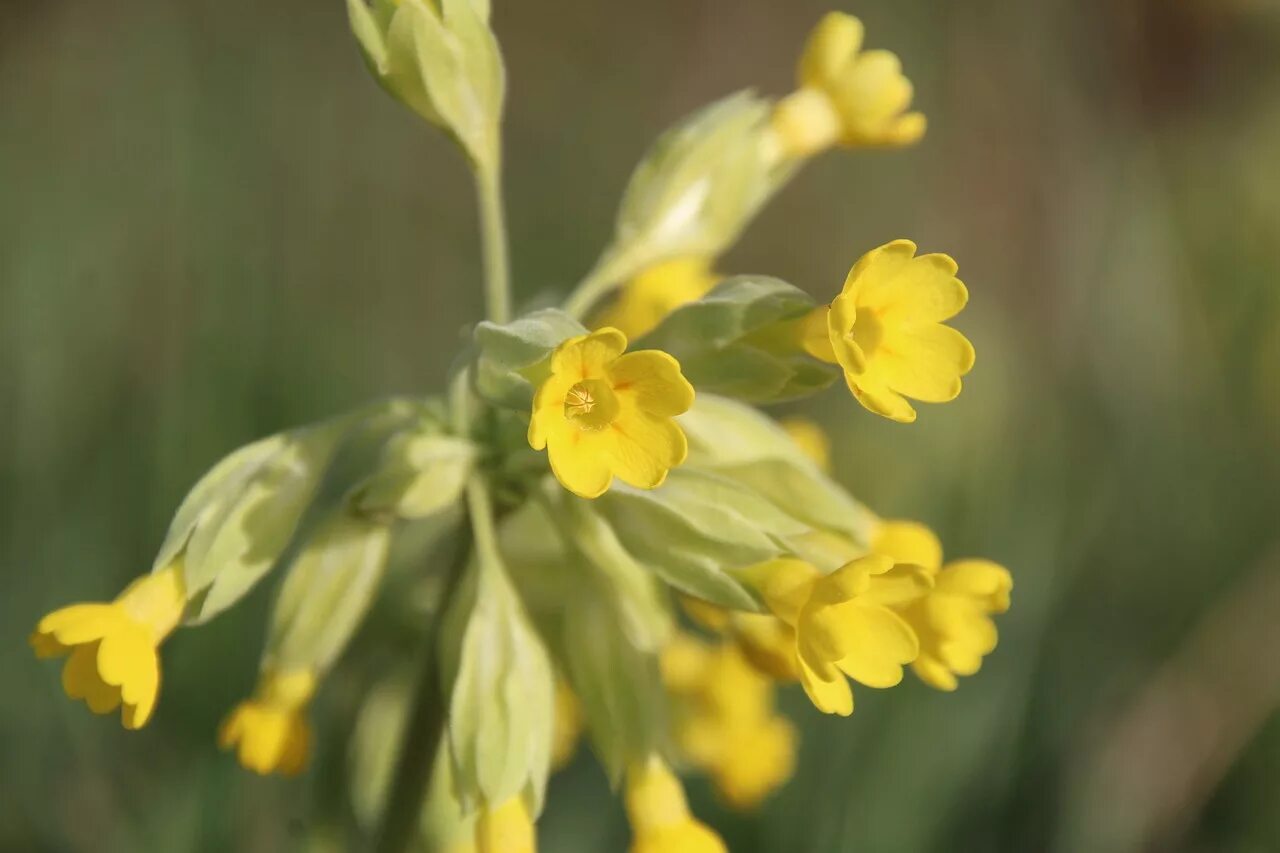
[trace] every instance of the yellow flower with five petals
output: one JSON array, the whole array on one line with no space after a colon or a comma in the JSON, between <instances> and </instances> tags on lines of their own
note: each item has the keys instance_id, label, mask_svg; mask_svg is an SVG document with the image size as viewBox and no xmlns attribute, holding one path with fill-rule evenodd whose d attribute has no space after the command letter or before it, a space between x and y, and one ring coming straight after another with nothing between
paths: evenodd
<instances>
[{"instance_id":1,"label":"yellow flower with five petals","mask_svg":"<svg viewBox=\"0 0 1280 853\"><path fill-rule=\"evenodd\" d=\"M956 276L957 264L948 256L940 254L915 255L916 245L908 240L896 240L868 252L852 267L841 292L829 306L816 309L805 321L804 348L816 358L840 365L850 391L866 409L899 422L914 422L917 413L906 397L930 403L953 400L961 391L961 378L974 366L974 349L964 335L943 323L963 310L968 298L965 286Z\"/></svg>"},{"instance_id":2,"label":"yellow flower with five petals","mask_svg":"<svg viewBox=\"0 0 1280 853\"><path fill-rule=\"evenodd\" d=\"M180 562L135 580L114 602L76 604L51 612L41 620L29 640L39 658L69 655L62 677L63 688L70 698L83 699L94 713L106 714L121 706L123 726L135 730L146 724L154 710L160 686L159 646L178 625L186 605L186 591Z\"/></svg>"},{"instance_id":3,"label":"yellow flower with five petals","mask_svg":"<svg viewBox=\"0 0 1280 853\"><path fill-rule=\"evenodd\" d=\"M793 157L807 157L835 145L847 147L905 146L919 141L926 129L926 119L920 112L908 112L913 95L913 85L903 74L898 56L886 50L861 51L865 28L855 16L834 12L827 14L814 29L803 51L798 70L799 89L782 100L775 108L772 124L784 152Z\"/></svg>"},{"instance_id":4,"label":"yellow flower with five petals","mask_svg":"<svg viewBox=\"0 0 1280 853\"><path fill-rule=\"evenodd\" d=\"M662 484L669 470L683 462L687 454L687 439L673 418L690 409L695 391L682 374L676 358L657 350L642 350L624 354L628 340L619 330L609 327L563 341L550 356L550 373L535 394L527 441L536 450L547 449L552 471L565 488L581 497L594 498L606 492L614 476L635 487L650 489Z\"/></svg>"},{"instance_id":5,"label":"yellow flower with five petals","mask_svg":"<svg viewBox=\"0 0 1280 853\"><path fill-rule=\"evenodd\" d=\"M266 672L260 679L253 698L240 703L225 719L219 731L219 744L224 749L236 748L238 760L243 767L261 775L276 773L288 776L295 775L304 770L310 750L311 732L306 717L306 708L315 692L316 676L310 669L302 669L285 672Z\"/></svg>"},{"instance_id":6,"label":"yellow flower with five petals","mask_svg":"<svg viewBox=\"0 0 1280 853\"><path fill-rule=\"evenodd\" d=\"M754 586L771 612L794 631L793 655L801 683L812 702L820 711L847 716L854 710L853 694L845 676L866 686L880 688L894 687L903 678L903 666L916 659L920 644L913 629L893 607L917 599L932 583L921 567L894 564L891 558L875 554L856 559L825 576L810 564L791 558L772 560L743 570L742 579Z\"/></svg>"}]
</instances>

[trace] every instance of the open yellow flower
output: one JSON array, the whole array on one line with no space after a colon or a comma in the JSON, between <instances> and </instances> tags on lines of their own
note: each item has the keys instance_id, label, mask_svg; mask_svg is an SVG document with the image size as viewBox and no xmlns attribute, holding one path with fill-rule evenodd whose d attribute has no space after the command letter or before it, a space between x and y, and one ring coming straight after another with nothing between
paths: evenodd
<instances>
[{"instance_id":1,"label":"open yellow flower","mask_svg":"<svg viewBox=\"0 0 1280 853\"><path fill-rule=\"evenodd\" d=\"M176 564L137 579L112 603L86 603L64 607L45 616L29 639L38 657L46 658L70 655L61 676L64 689L69 698L83 699L94 713L106 714L121 706L123 725L129 729L140 729L149 719L155 706L160 686L159 646L177 626L187 603L181 565Z\"/></svg>"},{"instance_id":2,"label":"open yellow flower","mask_svg":"<svg viewBox=\"0 0 1280 853\"><path fill-rule=\"evenodd\" d=\"M719 276L712 272L709 259L702 257L678 258L657 264L645 270L621 287L614 301L599 314L596 327L610 326L617 328L631 339L637 339L655 328L670 313L681 306L699 299L711 290L719 280Z\"/></svg>"},{"instance_id":3,"label":"open yellow flower","mask_svg":"<svg viewBox=\"0 0 1280 853\"><path fill-rule=\"evenodd\" d=\"M961 312L967 301L967 289L956 276L957 264L942 253L915 256L916 245L908 240L896 240L868 252L852 267L841 292L829 307L819 308L807 318L803 346L816 358L840 365L851 393L869 410L899 422L913 422L917 416L907 397L926 402L947 402L961 392L961 378L971 370L975 358L973 346L961 333L942 323Z\"/></svg>"},{"instance_id":4,"label":"open yellow flower","mask_svg":"<svg viewBox=\"0 0 1280 853\"><path fill-rule=\"evenodd\" d=\"M958 675L972 675L979 670L983 657L995 649L999 635L991 616L1009 610L1013 578L1004 567L987 560L971 559L942 564L942 547L936 535L925 525L911 521L881 521L873 537L871 549L900 563L909 563L922 567L933 578L934 584L917 598L898 603L895 608L918 635L921 652L912 664L913 670L922 681L940 690L956 690Z\"/></svg>"},{"instance_id":5,"label":"open yellow flower","mask_svg":"<svg viewBox=\"0 0 1280 853\"><path fill-rule=\"evenodd\" d=\"M478 853L535 853L537 847L534 826L523 798L515 797L493 809L482 808L476 823L475 834L475 848Z\"/></svg>"},{"instance_id":6,"label":"open yellow flower","mask_svg":"<svg viewBox=\"0 0 1280 853\"><path fill-rule=\"evenodd\" d=\"M550 356L550 374L535 394L527 440L535 450L547 449L552 471L565 488L582 497L593 498L605 493L614 476L637 488L655 488L662 484L669 470L683 462L687 454L687 439L673 418L690 409L695 391L682 374L675 358L658 350L643 350L624 354L628 340L619 330L609 327L564 341Z\"/></svg>"},{"instance_id":7,"label":"open yellow flower","mask_svg":"<svg viewBox=\"0 0 1280 853\"><path fill-rule=\"evenodd\" d=\"M219 731L219 743L222 749L237 748L237 757L243 767L261 775L276 773L288 776L295 775L305 768L310 748L311 734L305 711L315 691L317 676L310 670L304 669L285 672L267 672L261 677L253 698L240 703L225 719Z\"/></svg>"},{"instance_id":8,"label":"open yellow flower","mask_svg":"<svg viewBox=\"0 0 1280 853\"><path fill-rule=\"evenodd\" d=\"M789 778L794 768L797 736L794 727L774 709L775 688L771 680L747 661L738 647L728 642L711 648L682 634L664 649L662 657L664 683L676 699L676 738L682 754L690 763L709 774L719 794L735 809L752 809Z\"/></svg>"},{"instance_id":9,"label":"open yellow flower","mask_svg":"<svg viewBox=\"0 0 1280 853\"><path fill-rule=\"evenodd\" d=\"M798 68L798 90L779 102L773 116L773 126L785 153L793 157L807 157L835 145L850 147L904 146L917 142L926 130L926 119L920 112L908 112L913 95L912 83L903 75L898 57L887 50L861 51L865 28L855 16L834 12L827 14L814 29L804 49Z\"/></svg>"},{"instance_id":10,"label":"open yellow flower","mask_svg":"<svg viewBox=\"0 0 1280 853\"><path fill-rule=\"evenodd\" d=\"M771 611L795 631L794 656L804 690L819 711L847 716L853 712L853 694L845 676L869 687L886 688L900 683L904 665L915 659L920 647L912 627L893 608L916 599L931 585L927 572L913 565L895 565L890 557L870 555L853 560L825 577L808 563L786 557L754 566L743 573L744 580L754 585Z\"/></svg>"},{"instance_id":11,"label":"open yellow flower","mask_svg":"<svg viewBox=\"0 0 1280 853\"><path fill-rule=\"evenodd\" d=\"M691 815L681 783L659 757L653 756L628 770L624 803L634 835L631 853L727 853L727 848L718 835Z\"/></svg>"}]
</instances>

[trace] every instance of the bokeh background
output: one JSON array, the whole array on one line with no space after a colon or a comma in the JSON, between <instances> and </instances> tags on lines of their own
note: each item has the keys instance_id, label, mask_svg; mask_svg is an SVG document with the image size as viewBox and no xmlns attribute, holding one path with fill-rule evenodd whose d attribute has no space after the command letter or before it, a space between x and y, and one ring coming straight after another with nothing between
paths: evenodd
<instances>
[{"instance_id":1,"label":"bokeh background","mask_svg":"<svg viewBox=\"0 0 1280 853\"><path fill-rule=\"evenodd\" d=\"M941 533L951 556L985 554L1011 567L1017 583L998 652L952 696L909 682L891 692L862 691L853 719L822 718L796 694L785 701L804 727L798 777L754 815L730 814L696 781L694 805L740 851L1280 851L1280 251L1280 4L1266 0L868 0L843 7L865 19L871 43L901 54L931 128L912 151L828 155L804 170L721 264L726 271L773 273L821 295L833 292L858 254L899 235L956 256L973 298L957 324L977 344L978 364L956 404L927 408L912 428L874 418L837 393L800 408L832 431L839 477L883 514L924 519ZM348 34L342 3L307 0L10 0L0 7L0 849L7 851L276 851L306 848L317 813L333 821L346 807L331 772L362 675L347 665L316 711L328 746L310 776L290 782L247 775L213 745L218 718L252 687L271 585L203 630L181 633L166 647L164 696L152 726L133 734L61 697L56 668L31 657L24 638L41 613L69 601L108 598L149 564L173 508L198 475L231 447L390 393L440 389L465 326L481 312L473 200L455 150L374 87ZM519 297L566 290L596 258L630 169L658 131L701 104L743 86L784 94L804 35L827 7L817 2L498 2L494 19L510 68L507 192ZM554 781L542 842L551 853L623 850L627 837L620 807L586 753Z\"/></svg>"}]
</instances>

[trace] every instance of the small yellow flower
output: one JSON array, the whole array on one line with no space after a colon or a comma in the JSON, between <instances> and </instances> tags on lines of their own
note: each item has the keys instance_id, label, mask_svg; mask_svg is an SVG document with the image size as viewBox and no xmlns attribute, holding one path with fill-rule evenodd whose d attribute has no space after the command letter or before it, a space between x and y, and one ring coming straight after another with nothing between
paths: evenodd
<instances>
[{"instance_id":1,"label":"small yellow flower","mask_svg":"<svg viewBox=\"0 0 1280 853\"><path fill-rule=\"evenodd\" d=\"M681 306L699 299L711 290L720 279L711 269L709 259L701 257L686 257L659 263L645 270L621 287L614 302L601 312L595 325L599 327L610 326L619 329L630 339L638 339L656 327L670 313Z\"/></svg>"},{"instance_id":2,"label":"small yellow flower","mask_svg":"<svg viewBox=\"0 0 1280 853\"><path fill-rule=\"evenodd\" d=\"M872 550L898 562L921 566L933 579L933 585L916 598L895 604L895 609L911 626L920 641L920 654L912 663L913 670L922 681L940 690L953 691L957 686L957 675L972 675L979 670L983 657L995 649L998 638L996 627L990 616L1009 610L1013 578L1006 569L991 561L974 559L955 561L944 566L942 547L936 535L925 525L911 521L881 521L873 537Z\"/></svg>"},{"instance_id":3,"label":"small yellow flower","mask_svg":"<svg viewBox=\"0 0 1280 853\"><path fill-rule=\"evenodd\" d=\"M735 645L727 642L711 649L684 635L667 647L662 656L664 681L677 699L676 736L683 756L695 766L709 774L719 794L735 809L753 808L788 779L794 768L797 736L794 727L774 710L775 689L772 681L751 665ZM690 654L688 647L692 643L699 651L697 658Z\"/></svg>"},{"instance_id":4,"label":"small yellow flower","mask_svg":"<svg viewBox=\"0 0 1280 853\"><path fill-rule=\"evenodd\" d=\"M478 853L535 853L537 847L534 826L523 798L516 796L494 809L484 808L480 811L475 830L475 848Z\"/></svg>"},{"instance_id":5,"label":"small yellow flower","mask_svg":"<svg viewBox=\"0 0 1280 853\"><path fill-rule=\"evenodd\" d=\"M747 661L762 673L781 681L797 681L799 676L794 653L795 638L793 629L774 615L727 610L700 599L685 596L680 598L683 608L694 622L710 631L726 635L733 640ZM706 654L703 649L690 649L687 635L678 635L664 650L662 659L664 676L670 686L675 677L674 672L684 673L683 679L695 685L703 676Z\"/></svg>"},{"instance_id":6,"label":"small yellow flower","mask_svg":"<svg viewBox=\"0 0 1280 853\"><path fill-rule=\"evenodd\" d=\"M841 292L829 307L819 308L809 316L804 334L804 347L817 358L840 365L852 394L869 410L899 422L913 422L917 416L907 397L927 402L947 402L961 392L961 378L974 366L974 348L961 333L942 323L962 311L967 301L967 289L956 276L957 264L942 253L915 256L916 246L909 240L897 240L866 253L852 268Z\"/></svg>"},{"instance_id":7,"label":"small yellow flower","mask_svg":"<svg viewBox=\"0 0 1280 853\"><path fill-rule=\"evenodd\" d=\"M833 12L826 15L814 29L804 49L798 68L798 90L778 103L771 121L784 151L792 157L807 157L835 145L850 147L905 146L916 142L925 134L926 120L920 112L908 112L913 95L912 83L903 75L898 57L887 50L861 51L865 28L854 16Z\"/></svg>"},{"instance_id":8,"label":"small yellow flower","mask_svg":"<svg viewBox=\"0 0 1280 853\"><path fill-rule=\"evenodd\" d=\"M557 677L555 683L553 724L551 754L551 768L558 770L567 765L575 753L584 728L584 720L580 701L563 678Z\"/></svg>"},{"instance_id":9,"label":"small yellow flower","mask_svg":"<svg viewBox=\"0 0 1280 853\"><path fill-rule=\"evenodd\" d=\"M654 756L628 770L624 802L634 835L631 853L727 853L727 848L718 835L691 815L681 783L660 758Z\"/></svg>"},{"instance_id":10,"label":"small yellow flower","mask_svg":"<svg viewBox=\"0 0 1280 853\"><path fill-rule=\"evenodd\" d=\"M564 341L550 357L550 375L536 392L527 440L535 450L547 449L553 473L565 488L582 497L593 498L605 493L614 476L637 488L655 488L663 483L669 470L685 461L688 440L673 418L690 409L695 391L682 374L676 358L655 349L624 354L628 340L619 330L609 327Z\"/></svg>"},{"instance_id":11,"label":"small yellow flower","mask_svg":"<svg viewBox=\"0 0 1280 853\"><path fill-rule=\"evenodd\" d=\"M815 422L803 417L789 417L778 422L806 457L810 459L822 472L830 472L831 464L831 442L825 431Z\"/></svg>"},{"instance_id":12,"label":"small yellow flower","mask_svg":"<svg viewBox=\"0 0 1280 853\"><path fill-rule=\"evenodd\" d=\"M237 757L243 767L261 775L276 773L288 776L295 775L305 768L310 748L311 732L304 712L315 691L316 677L312 671L304 669L277 673L265 673L260 679L253 698L240 703L224 720L219 732L219 743L222 749L237 748Z\"/></svg>"},{"instance_id":13,"label":"small yellow flower","mask_svg":"<svg viewBox=\"0 0 1280 853\"><path fill-rule=\"evenodd\" d=\"M888 556L870 555L852 561L825 577L812 566L796 559L783 558L758 565L744 572L744 579L755 586L771 611L795 631L794 655L802 686L819 711L847 716L853 711L853 695L845 676L869 687L886 688L901 682L904 665L915 659L920 647L914 630L892 607L916 599L931 585L925 570L909 565L896 566Z\"/></svg>"},{"instance_id":14,"label":"small yellow flower","mask_svg":"<svg viewBox=\"0 0 1280 853\"><path fill-rule=\"evenodd\" d=\"M121 705L123 726L138 730L149 720L158 697L160 679L158 647L177 626L187 603L181 564L176 564L133 581L113 603L75 604L45 615L29 639L38 657L46 658L70 655L61 676L64 689L69 698L83 699L94 713L105 714Z\"/></svg>"},{"instance_id":15,"label":"small yellow flower","mask_svg":"<svg viewBox=\"0 0 1280 853\"><path fill-rule=\"evenodd\" d=\"M972 559L951 562L937 572L934 589L899 611L919 637L920 654L912 664L913 670L922 681L940 690L951 691L957 688L957 676L974 674L979 671L984 656L995 650L999 633L990 615L1004 613L1009 609L1012 578L1005 568L989 560Z\"/></svg>"}]
</instances>

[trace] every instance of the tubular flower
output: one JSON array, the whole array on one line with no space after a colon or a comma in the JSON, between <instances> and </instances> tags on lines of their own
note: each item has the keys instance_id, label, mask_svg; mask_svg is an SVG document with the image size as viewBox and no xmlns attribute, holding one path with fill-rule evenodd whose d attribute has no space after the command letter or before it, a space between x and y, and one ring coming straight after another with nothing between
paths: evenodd
<instances>
[{"instance_id":1,"label":"tubular flower","mask_svg":"<svg viewBox=\"0 0 1280 853\"><path fill-rule=\"evenodd\" d=\"M744 579L753 584L774 614L795 630L794 655L802 686L819 711L847 716L853 712L853 695L845 676L869 687L886 688L900 683L904 665L915 659L920 647L914 630L892 607L917 599L931 585L927 574L916 566L898 565L883 555L869 555L850 562L828 575L823 576L811 565L788 557L757 565L744 572Z\"/></svg>"},{"instance_id":2,"label":"tubular flower","mask_svg":"<svg viewBox=\"0 0 1280 853\"><path fill-rule=\"evenodd\" d=\"M660 758L654 756L630 769L627 776L625 799L627 813L634 835L631 853L727 853L727 848L718 835L691 815L681 783Z\"/></svg>"},{"instance_id":3,"label":"tubular flower","mask_svg":"<svg viewBox=\"0 0 1280 853\"><path fill-rule=\"evenodd\" d=\"M773 683L750 664L736 646L726 643L711 649L687 637L680 637L665 649L662 657L664 681L679 701L675 736L683 754L693 764L710 775L720 795L732 806L739 809L752 809L790 777L795 763L796 735L793 725L775 712ZM692 655L687 648L692 643L700 654Z\"/></svg>"},{"instance_id":4,"label":"tubular flower","mask_svg":"<svg viewBox=\"0 0 1280 853\"><path fill-rule=\"evenodd\" d=\"M791 417L778 422L804 455L812 461L821 471L829 473L831 468L831 442L825 431L817 424L810 420L800 417Z\"/></svg>"},{"instance_id":5,"label":"tubular flower","mask_svg":"<svg viewBox=\"0 0 1280 853\"><path fill-rule=\"evenodd\" d=\"M620 330L631 339L637 339L653 329L676 308L699 299L712 289L719 280L719 276L712 272L709 259L702 257L685 257L659 263L642 272L622 287L615 301L599 315L597 326L611 326Z\"/></svg>"},{"instance_id":6,"label":"tubular flower","mask_svg":"<svg viewBox=\"0 0 1280 853\"><path fill-rule=\"evenodd\" d=\"M943 552L941 543L935 533L922 523L908 520L884 520L877 525L872 536L871 551L892 558L895 563L906 563L922 567L932 574L936 574L942 564Z\"/></svg>"},{"instance_id":7,"label":"tubular flower","mask_svg":"<svg viewBox=\"0 0 1280 853\"><path fill-rule=\"evenodd\" d=\"M565 488L581 497L594 498L606 492L614 476L637 488L655 488L663 483L669 469L682 463L687 455L687 438L673 419L691 407L695 391L681 373L679 363L669 354L653 349L624 354L628 340L619 330L607 327L586 335L570 338L558 346L550 358L550 374L535 394L527 441L536 450L547 449L552 471Z\"/></svg>"},{"instance_id":8,"label":"tubular flower","mask_svg":"<svg viewBox=\"0 0 1280 853\"><path fill-rule=\"evenodd\" d=\"M961 378L974 366L974 348L962 334L942 322L960 313L967 301L967 289L957 277L957 264L947 255L931 254L915 257L916 245L908 240L896 240L868 252L852 267L841 292L829 307L819 308L808 317L803 346L818 359L841 365L849 390L866 409L899 422L914 422L917 413L905 397L928 402L947 402L961 392Z\"/></svg>"},{"instance_id":9,"label":"tubular flower","mask_svg":"<svg viewBox=\"0 0 1280 853\"><path fill-rule=\"evenodd\" d=\"M57 610L43 617L29 640L39 658L69 656L61 677L64 689L69 698L83 699L94 713L106 714L121 706L123 726L137 730L148 722L157 700L160 682L158 647L177 626L187 603L181 564L176 564L134 580L114 602L77 604Z\"/></svg>"},{"instance_id":10,"label":"tubular flower","mask_svg":"<svg viewBox=\"0 0 1280 853\"><path fill-rule=\"evenodd\" d=\"M567 765L575 753L584 728L583 712L580 701L564 679L557 677L555 682L553 726L551 752L551 765L553 769L560 769Z\"/></svg>"},{"instance_id":11,"label":"tubular flower","mask_svg":"<svg viewBox=\"0 0 1280 853\"><path fill-rule=\"evenodd\" d=\"M685 596L680 599L684 610L695 622L708 630L727 635L736 645L746 660L759 671L779 681L798 681L799 675L794 654L795 634L791 627L773 615L738 611L729 611L699 599ZM674 665L669 660L692 660L692 652L681 650L677 658L677 649L681 648L681 637L677 637L663 652L664 676L670 685ZM702 670L694 668L692 662L682 668L691 682L695 682L702 677ZM698 658L697 665L701 667L703 660Z\"/></svg>"},{"instance_id":12,"label":"tubular flower","mask_svg":"<svg viewBox=\"0 0 1280 853\"><path fill-rule=\"evenodd\" d=\"M920 654L912 664L913 670L922 681L940 690L951 691L957 688L957 676L975 674L980 669L983 658L997 647L998 633L991 615L1005 612L1010 608L1011 574L1003 567L989 560L971 559L949 563L937 572L934 588L899 611L919 637Z\"/></svg>"},{"instance_id":13,"label":"tubular flower","mask_svg":"<svg viewBox=\"0 0 1280 853\"><path fill-rule=\"evenodd\" d=\"M514 797L494 809L485 808L480 811L475 830L475 853L534 853L537 847L534 826L525 803L521 797Z\"/></svg>"},{"instance_id":14,"label":"tubular flower","mask_svg":"<svg viewBox=\"0 0 1280 853\"><path fill-rule=\"evenodd\" d=\"M865 29L857 17L834 12L827 14L814 29L804 49L797 72L799 89L778 103L771 122L785 152L794 157L807 157L836 145L847 147L897 147L916 143L925 133L926 119L920 112L908 112L913 95L912 83L903 75L898 57L887 50L860 51Z\"/></svg>"},{"instance_id":15,"label":"tubular flower","mask_svg":"<svg viewBox=\"0 0 1280 853\"><path fill-rule=\"evenodd\" d=\"M315 691L316 677L311 670L296 670L290 672L266 673L261 677L253 698L240 703L225 719L219 731L219 743L222 749L237 747L237 757L243 767L261 775L276 773L288 776L296 775L305 768L310 747L311 733L304 711Z\"/></svg>"}]
</instances>

